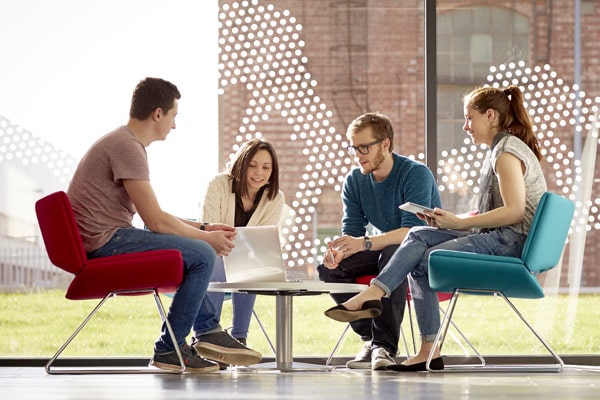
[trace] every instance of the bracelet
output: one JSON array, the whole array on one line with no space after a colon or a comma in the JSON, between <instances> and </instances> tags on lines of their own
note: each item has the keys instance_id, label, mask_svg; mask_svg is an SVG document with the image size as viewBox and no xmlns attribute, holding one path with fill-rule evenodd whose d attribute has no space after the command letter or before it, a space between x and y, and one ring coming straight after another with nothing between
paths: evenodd
<instances>
[{"instance_id":1,"label":"bracelet","mask_svg":"<svg viewBox=\"0 0 600 400\"><path fill-rule=\"evenodd\" d=\"M208 222L202 222L199 228L200 230L205 231L206 231L206 229L209 224Z\"/></svg>"}]
</instances>

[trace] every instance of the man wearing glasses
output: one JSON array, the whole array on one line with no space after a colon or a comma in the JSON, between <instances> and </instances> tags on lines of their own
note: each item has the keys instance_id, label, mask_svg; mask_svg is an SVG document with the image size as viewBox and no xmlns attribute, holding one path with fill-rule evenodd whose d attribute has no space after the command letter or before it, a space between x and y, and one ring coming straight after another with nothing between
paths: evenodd
<instances>
[{"instance_id":1,"label":"man wearing glasses","mask_svg":"<svg viewBox=\"0 0 600 400\"><path fill-rule=\"evenodd\" d=\"M349 125L346 136L350 143L346 150L354 157L358 167L349 172L345 179L342 195L344 210L340 236L330 242L322 263L317 268L321 280L327 282L354 283L356 278L367 275L377 275L386 264L407 233L410 227L425 224L414 214L400 210L397 206L410 201L430 208L441 207L440 197L433 174L425 165L393 152L394 144L394 133L391 120L381 113L367 113L358 117ZM393 358L397 353L400 330L405 308L408 286L406 280L388 298L384 298L382 315L373 319L360 319L349 324L365 343L358 355L346 364L347 368L382 370L395 363ZM331 294L337 304L343 303L354 294Z\"/></svg>"}]
</instances>

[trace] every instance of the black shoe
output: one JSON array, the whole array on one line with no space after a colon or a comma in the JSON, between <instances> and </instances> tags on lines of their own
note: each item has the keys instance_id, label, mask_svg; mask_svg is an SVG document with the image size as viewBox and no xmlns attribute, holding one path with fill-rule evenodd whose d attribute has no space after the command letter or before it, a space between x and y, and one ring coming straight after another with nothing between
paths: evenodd
<instances>
[{"instance_id":1,"label":"black shoe","mask_svg":"<svg viewBox=\"0 0 600 400\"><path fill-rule=\"evenodd\" d=\"M242 344L242 345L247 346L247 339L245 338L235 338L236 340Z\"/></svg>"},{"instance_id":2,"label":"black shoe","mask_svg":"<svg viewBox=\"0 0 600 400\"><path fill-rule=\"evenodd\" d=\"M207 373L217 371L219 370L219 366L215 363L199 356L194 349L186 344L180 348L185 366L185 372L196 373ZM154 355L150 362L150 365L161 369L175 371L180 370L181 366L179 358L175 350L164 353L154 353Z\"/></svg>"},{"instance_id":3,"label":"black shoe","mask_svg":"<svg viewBox=\"0 0 600 400\"><path fill-rule=\"evenodd\" d=\"M330 318L342 322L350 322L361 319L370 318L374 318L380 316L382 312L382 304L380 300L370 300L362 303L361 309L353 311L349 310L341 304L330 308L323 313Z\"/></svg>"},{"instance_id":4,"label":"black shoe","mask_svg":"<svg viewBox=\"0 0 600 400\"><path fill-rule=\"evenodd\" d=\"M239 365L249 365L258 363L263 358L260 353L246 347L227 333L223 331L203 335L193 338L192 345L200 355L211 360L226 364Z\"/></svg>"},{"instance_id":5,"label":"black shoe","mask_svg":"<svg viewBox=\"0 0 600 400\"><path fill-rule=\"evenodd\" d=\"M401 364L391 365L385 369L402 372L414 372L427 371L426 362L423 362L410 365L405 365ZM444 365L443 358L441 357L431 359L430 368L433 370L444 370Z\"/></svg>"}]
</instances>

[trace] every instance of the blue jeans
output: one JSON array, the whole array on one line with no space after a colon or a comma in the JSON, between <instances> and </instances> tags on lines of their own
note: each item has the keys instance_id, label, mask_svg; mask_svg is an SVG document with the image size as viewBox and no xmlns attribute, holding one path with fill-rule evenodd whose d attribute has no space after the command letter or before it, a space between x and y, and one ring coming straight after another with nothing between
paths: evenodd
<instances>
[{"instance_id":1,"label":"blue jeans","mask_svg":"<svg viewBox=\"0 0 600 400\"><path fill-rule=\"evenodd\" d=\"M428 258L431 251L441 249L514 257L520 257L526 237L507 228L500 228L490 232L473 234L467 231L458 231L434 228L427 226L412 227L403 242L380 273L372 282L383 290L387 296L408 277L410 288L420 332L425 341L433 341L440 326L440 317L437 293L430 288L428 278Z\"/></svg>"},{"instance_id":2,"label":"blue jeans","mask_svg":"<svg viewBox=\"0 0 600 400\"><path fill-rule=\"evenodd\" d=\"M251 318L256 298L255 294L236 293L232 293L231 297L233 309L233 327L230 335L236 338L247 338ZM224 269L223 258L218 256L210 282L226 282L226 278ZM225 294L222 292L209 292L208 296L214 305L216 310L216 315L220 317Z\"/></svg>"},{"instance_id":3,"label":"blue jeans","mask_svg":"<svg viewBox=\"0 0 600 400\"><path fill-rule=\"evenodd\" d=\"M184 273L182 283L176 291L168 312L168 319L172 327L179 346L183 345L192 327L198 334L220 329L219 319L215 312L215 307L206 295L209 280L214 268L216 253L209 244L203 241L172 235L155 233L147 230L132 228L119 228L108 242L100 248L89 253L87 257L92 258L152 250L175 249L182 253ZM163 324L160 337L156 340L154 348L155 352L162 352L173 351L174 347L165 325Z\"/></svg>"}]
</instances>

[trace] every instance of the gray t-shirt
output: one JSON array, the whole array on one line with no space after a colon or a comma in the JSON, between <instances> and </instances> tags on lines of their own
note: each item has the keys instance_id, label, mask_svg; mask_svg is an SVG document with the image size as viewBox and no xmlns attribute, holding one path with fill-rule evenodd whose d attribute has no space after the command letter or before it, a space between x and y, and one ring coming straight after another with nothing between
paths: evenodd
<instances>
[{"instance_id":1,"label":"gray t-shirt","mask_svg":"<svg viewBox=\"0 0 600 400\"><path fill-rule=\"evenodd\" d=\"M85 249L88 252L98 249L108 242L116 230L120 227L131 227L133 216L136 210L123 185L123 179L144 180L149 180L149 169L146 151L144 147L127 127L123 126L104 136L94 143L81 160L69 185L68 193L82 238Z\"/></svg>"},{"instance_id":2,"label":"gray t-shirt","mask_svg":"<svg viewBox=\"0 0 600 400\"><path fill-rule=\"evenodd\" d=\"M495 209L503 206L503 201L500 194L499 185L496 175L496 163L501 154L507 152L515 156L522 161L525 168L524 177L526 192L526 201L524 219L519 223L507 226L516 232L527 235L536 210L541 197L547 190L545 178L539 161L531 150L523 141L516 137L509 134L501 139L488 156L488 160L492 162L493 170L494 174L491 180L492 189L491 194L490 209ZM490 210L480 210L481 213Z\"/></svg>"}]
</instances>

